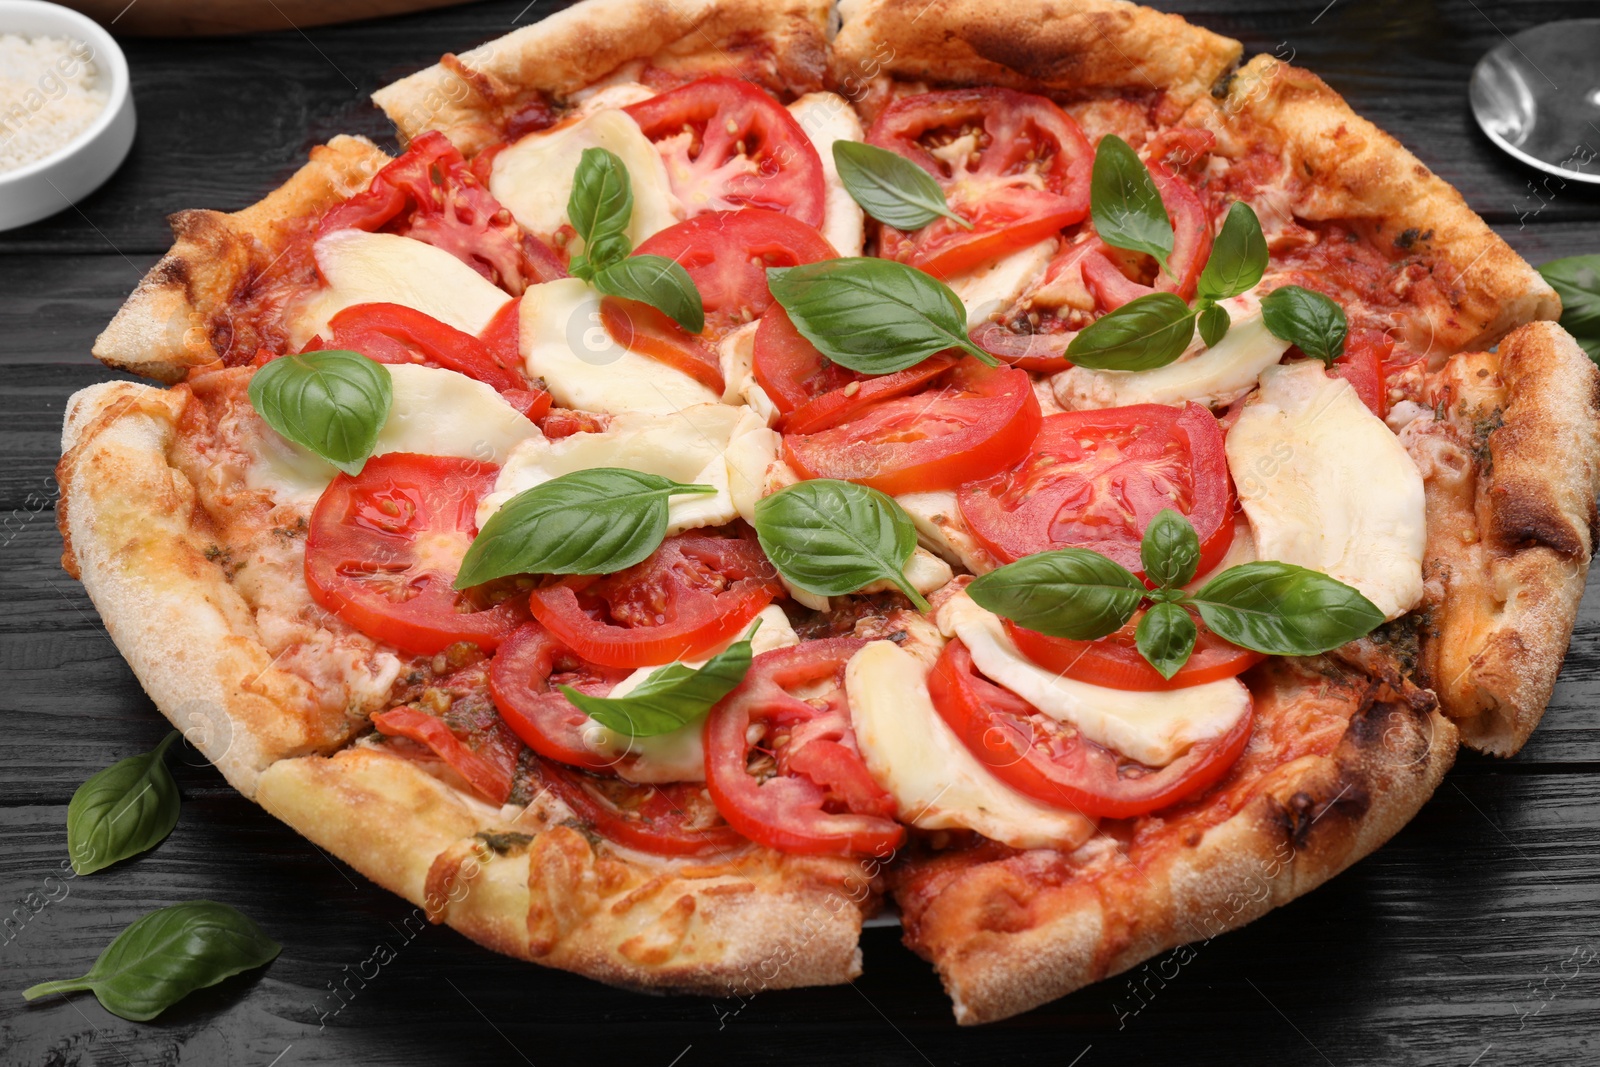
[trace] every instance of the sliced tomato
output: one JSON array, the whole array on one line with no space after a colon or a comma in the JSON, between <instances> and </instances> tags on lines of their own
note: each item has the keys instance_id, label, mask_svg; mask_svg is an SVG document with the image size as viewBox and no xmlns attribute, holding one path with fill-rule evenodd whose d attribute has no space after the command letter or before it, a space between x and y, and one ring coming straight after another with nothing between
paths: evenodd
<instances>
[{"instance_id":1,"label":"sliced tomato","mask_svg":"<svg viewBox=\"0 0 1600 1067\"><path fill-rule=\"evenodd\" d=\"M687 332L661 311L641 302L607 296L601 300L601 318L607 333L624 348L676 369L719 394L725 389L718 352L697 336Z\"/></svg>"},{"instance_id":2,"label":"sliced tomato","mask_svg":"<svg viewBox=\"0 0 1600 1067\"><path fill-rule=\"evenodd\" d=\"M753 371L755 379L780 412L788 414L814 398L863 379L864 375L829 360L798 331L782 306L774 302L762 314L753 342Z\"/></svg>"},{"instance_id":3,"label":"sliced tomato","mask_svg":"<svg viewBox=\"0 0 1600 1067\"><path fill-rule=\"evenodd\" d=\"M591 662L611 667L635 668L701 657L732 640L782 590L776 571L753 540L683 533L665 540L657 551L638 565L606 577L568 576L532 591L531 612L560 642Z\"/></svg>"},{"instance_id":4,"label":"sliced tomato","mask_svg":"<svg viewBox=\"0 0 1600 1067\"><path fill-rule=\"evenodd\" d=\"M881 376L863 377L856 382L839 387L809 401L779 421L778 427L782 432L803 435L814 434L841 424L880 402L918 392L953 366L957 360L948 354L936 354L913 367Z\"/></svg>"},{"instance_id":5,"label":"sliced tomato","mask_svg":"<svg viewBox=\"0 0 1600 1067\"><path fill-rule=\"evenodd\" d=\"M323 493L312 512L306 543L305 574L313 599L364 634L413 654L432 655L457 642L470 642L490 651L527 617L522 598L505 582L458 592L451 585L475 533L478 498L493 490L498 468L478 461L392 452L368 459L360 475L339 474Z\"/></svg>"},{"instance_id":6,"label":"sliced tomato","mask_svg":"<svg viewBox=\"0 0 1600 1067\"><path fill-rule=\"evenodd\" d=\"M893 494L949 488L1008 468L1023 456L1037 432L1041 419L1038 401L1026 371L989 368L969 356L960 360L927 391L877 402L843 423L810 435L785 434L784 445L786 460L807 478L832 478L853 481Z\"/></svg>"},{"instance_id":7,"label":"sliced tomato","mask_svg":"<svg viewBox=\"0 0 1600 1067\"><path fill-rule=\"evenodd\" d=\"M833 854L869 853L885 857L905 840L905 828L895 820L895 802L872 778L861 757L852 730L843 682L845 664L867 642L853 638L830 638L767 652L755 658L742 684L710 710L704 729L708 789L719 810L734 828L758 843L787 852ZM805 700L792 693L801 688L809 694Z\"/></svg>"},{"instance_id":8,"label":"sliced tomato","mask_svg":"<svg viewBox=\"0 0 1600 1067\"><path fill-rule=\"evenodd\" d=\"M677 783L665 785L637 784L544 762L537 772L546 785L571 809L577 819L605 839L627 847L658 854L684 856L704 856L725 854L748 844L745 839L724 820L700 783Z\"/></svg>"},{"instance_id":9,"label":"sliced tomato","mask_svg":"<svg viewBox=\"0 0 1600 1067\"><path fill-rule=\"evenodd\" d=\"M399 707L372 715L372 722L382 734L406 738L425 746L485 799L496 806L505 803L511 792L521 744L517 737L501 723L495 722L476 736L463 740L442 718L411 707Z\"/></svg>"},{"instance_id":10,"label":"sliced tomato","mask_svg":"<svg viewBox=\"0 0 1600 1067\"><path fill-rule=\"evenodd\" d=\"M1198 637L1193 651L1185 665L1170 679L1166 679L1137 651L1135 630L1143 615L1141 611L1119 631L1095 641L1077 641L1040 634L1004 620L1006 628L1020 652L1035 663L1077 680L1109 688L1137 691L1163 691L1195 686L1235 676L1264 659L1264 654L1233 645L1210 630L1197 618Z\"/></svg>"},{"instance_id":11,"label":"sliced tomato","mask_svg":"<svg viewBox=\"0 0 1600 1067\"><path fill-rule=\"evenodd\" d=\"M759 317L773 302L767 283L767 267L787 267L836 258L838 254L814 227L778 211L753 208L737 211L702 214L654 234L639 246L638 253L664 256L682 264L700 293L706 316L706 334L715 338Z\"/></svg>"},{"instance_id":12,"label":"sliced tomato","mask_svg":"<svg viewBox=\"0 0 1600 1067\"><path fill-rule=\"evenodd\" d=\"M511 294L519 295L527 285L567 276L560 257L546 244L523 231L477 177L448 138L438 131L427 131L412 141L407 152L380 170L366 189L329 211L319 222L317 236L346 228L399 233L447 251Z\"/></svg>"},{"instance_id":13,"label":"sliced tomato","mask_svg":"<svg viewBox=\"0 0 1600 1067\"><path fill-rule=\"evenodd\" d=\"M713 76L698 80L625 108L662 155L673 192L692 214L758 207L783 212L813 227L822 224L824 209L824 175L821 160L808 136L785 107L751 82L727 76Z\"/></svg>"},{"instance_id":14,"label":"sliced tomato","mask_svg":"<svg viewBox=\"0 0 1600 1067\"><path fill-rule=\"evenodd\" d=\"M515 362L508 363L480 340L415 309L392 303L366 303L349 306L335 314L329 322L332 334L330 347L356 351L380 363L397 364L411 363L439 367L461 373L503 392L507 390L526 390L529 384Z\"/></svg>"},{"instance_id":15,"label":"sliced tomato","mask_svg":"<svg viewBox=\"0 0 1600 1067\"><path fill-rule=\"evenodd\" d=\"M1368 327L1350 329L1344 352L1335 362L1331 373L1348 381L1365 404L1380 418L1385 418L1388 408L1388 400L1386 380L1387 362L1394 348L1394 338L1384 331Z\"/></svg>"},{"instance_id":16,"label":"sliced tomato","mask_svg":"<svg viewBox=\"0 0 1600 1067\"><path fill-rule=\"evenodd\" d=\"M936 709L972 753L1002 781L1045 804L1075 810L1092 817L1129 818L1154 812L1201 793L1224 777L1245 747L1252 727L1253 707L1223 737L1199 743L1166 767L1151 769L1084 738L1076 729L1044 715L1019 696L979 675L965 646L959 639L946 644L927 682Z\"/></svg>"},{"instance_id":17,"label":"sliced tomato","mask_svg":"<svg viewBox=\"0 0 1600 1067\"><path fill-rule=\"evenodd\" d=\"M1171 172L1159 160L1149 163L1150 173L1165 205L1174 230L1174 248L1167 260L1171 271L1157 271L1150 285L1130 278L1122 266L1136 269L1141 263L1153 268L1155 264L1151 257L1132 254L1102 244L1095 254L1086 255L1082 261L1083 280L1102 311L1111 311L1141 296L1159 291L1176 293L1185 300L1193 298L1200 273L1209 257L1212 241L1211 219L1205 205L1187 180Z\"/></svg>"},{"instance_id":18,"label":"sliced tomato","mask_svg":"<svg viewBox=\"0 0 1600 1067\"><path fill-rule=\"evenodd\" d=\"M963 485L958 492L958 506L976 538L1004 563L1034 553L1069 546L1092 549L1137 572L1142 572L1139 549L1146 524L1162 509L1172 508L1187 516L1202 544L1197 574L1209 571L1222 557L1233 540L1233 492L1220 425L1207 408L1191 402L1181 408L1154 404L1061 413L1047 417L1023 460L999 474Z\"/></svg>"},{"instance_id":19,"label":"sliced tomato","mask_svg":"<svg viewBox=\"0 0 1600 1067\"><path fill-rule=\"evenodd\" d=\"M981 348L1012 366L1038 374L1055 374L1071 366L1065 355L1067 347L1076 335L1074 331L1068 331L1056 321L1048 328L1025 332L1011 329L999 322L988 322L971 331L970 339Z\"/></svg>"},{"instance_id":20,"label":"sliced tomato","mask_svg":"<svg viewBox=\"0 0 1600 1067\"><path fill-rule=\"evenodd\" d=\"M879 253L945 278L1039 241L1088 215L1093 151L1075 120L1046 98L1001 88L975 88L939 91L904 97L885 107L867 134L867 142L908 158L937 178L952 209L972 224L970 230L944 217L909 235L886 225L880 230Z\"/></svg>"},{"instance_id":21,"label":"sliced tomato","mask_svg":"<svg viewBox=\"0 0 1600 1067\"><path fill-rule=\"evenodd\" d=\"M542 624L532 620L517 628L501 645L493 659L489 675L490 693L506 724L539 755L562 763L599 770L614 768L618 761L592 752L583 742L582 730L593 722L556 688L564 684L586 695L603 696L632 672L627 668L605 667L584 659L549 633Z\"/></svg>"},{"instance_id":22,"label":"sliced tomato","mask_svg":"<svg viewBox=\"0 0 1600 1067\"><path fill-rule=\"evenodd\" d=\"M521 368L523 363L520 347L520 301L508 301L499 309L480 335L479 339L496 362L511 368Z\"/></svg>"}]
</instances>

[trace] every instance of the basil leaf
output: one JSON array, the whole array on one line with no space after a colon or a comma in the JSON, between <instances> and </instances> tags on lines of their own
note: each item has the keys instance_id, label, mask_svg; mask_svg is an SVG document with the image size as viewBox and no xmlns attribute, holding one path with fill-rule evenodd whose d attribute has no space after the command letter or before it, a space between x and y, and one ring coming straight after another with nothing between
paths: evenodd
<instances>
[{"instance_id":1,"label":"basil leaf","mask_svg":"<svg viewBox=\"0 0 1600 1067\"><path fill-rule=\"evenodd\" d=\"M1357 590L1319 572L1280 562L1258 562L1232 567L1210 581L1190 598L1209 628L1231 642L1253 650L1276 655L1312 655L1328 651L1365 635L1384 622L1384 614Z\"/></svg>"},{"instance_id":2,"label":"basil leaf","mask_svg":"<svg viewBox=\"0 0 1600 1067\"><path fill-rule=\"evenodd\" d=\"M1185 351L1193 339L1196 314L1174 293L1157 292L1139 297L1096 320L1074 337L1067 347L1067 359L1074 364L1092 369L1135 371L1154 369L1171 363Z\"/></svg>"},{"instance_id":3,"label":"basil leaf","mask_svg":"<svg viewBox=\"0 0 1600 1067\"><path fill-rule=\"evenodd\" d=\"M176 784L164 763L165 752L180 735L173 730L151 751L119 761L91 776L75 792L68 806L67 823L69 858L76 874L88 874L155 847L171 832L179 817L180 802Z\"/></svg>"},{"instance_id":4,"label":"basil leaf","mask_svg":"<svg viewBox=\"0 0 1600 1067\"><path fill-rule=\"evenodd\" d=\"M936 179L921 167L894 152L861 142L840 140L833 143L833 157L842 184L859 206L874 219L903 231L917 230L943 216L970 230L973 224L950 209L944 193Z\"/></svg>"},{"instance_id":5,"label":"basil leaf","mask_svg":"<svg viewBox=\"0 0 1600 1067\"><path fill-rule=\"evenodd\" d=\"M688 332L698 334L706 328L702 298L686 270L676 260L656 255L633 255L621 259L599 271L593 279L593 286L603 294L640 301L660 310Z\"/></svg>"},{"instance_id":6,"label":"basil leaf","mask_svg":"<svg viewBox=\"0 0 1600 1067\"><path fill-rule=\"evenodd\" d=\"M537 485L512 497L484 524L463 559L453 587L463 589L514 574L610 574L636 564L654 552L666 535L669 496L685 493L714 493L714 486L685 485L660 476L625 469L601 467L577 471Z\"/></svg>"},{"instance_id":7,"label":"basil leaf","mask_svg":"<svg viewBox=\"0 0 1600 1067\"><path fill-rule=\"evenodd\" d=\"M1198 324L1203 343L1209 348L1218 344L1226 335L1231 325L1231 319L1227 311L1219 305L1212 304L1204 307L1199 313Z\"/></svg>"},{"instance_id":8,"label":"basil leaf","mask_svg":"<svg viewBox=\"0 0 1600 1067\"><path fill-rule=\"evenodd\" d=\"M574 265L590 273L601 271L628 255L632 245L626 236L633 208L630 178L620 157L603 148L591 147L583 149L568 202L568 218L584 245L584 261ZM589 276L574 269L579 278Z\"/></svg>"},{"instance_id":9,"label":"basil leaf","mask_svg":"<svg viewBox=\"0 0 1600 1067\"><path fill-rule=\"evenodd\" d=\"M1294 285L1287 285L1271 291L1261 301L1263 323L1273 335L1299 347L1307 356L1330 364L1343 353L1348 330L1348 321L1343 308L1336 302L1323 294Z\"/></svg>"},{"instance_id":10,"label":"basil leaf","mask_svg":"<svg viewBox=\"0 0 1600 1067\"><path fill-rule=\"evenodd\" d=\"M1159 192L1147 168L1127 142L1115 134L1108 134L1101 138L1096 150L1091 179L1091 213L1097 237L1111 246L1153 255L1170 274L1167 260L1174 248L1174 231Z\"/></svg>"},{"instance_id":11,"label":"basil leaf","mask_svg":"<svg viewBox=\"0 0 1600 1067\"><path fill-rule=\"evenodd\" d=\"M754 523L760 545L785 579L804 591L826 596L850 594L877 580L889 580L921 610L930 611L930 606L902 572L916 545L915 529L909 517L891 498L874 489L833 479L813 479L794 484L760 500L755 506Z\"/></svg>"},{"instance_id":12,"label":"basil leaf","mask_svg":"<svg viewBox=\"0 0 1600 1067\"><path fill-rule=\"evenodd\" d=\"M1141 544L1141 561L1147 578L1163 587L1181 586L1193 579L1198 564L1200 548L1196 533L1187 519L1174 509L1166 508L1156 514L1147 525Z\"/></svg>"},{"instance_id":13,"label":"basil leaf","mask_svg":"<svg viewBox=\"0 0 1600 1067\"><path fill-rule=\"evenodd\" d=\"M1203 300L1214 301L1236 296L1247 291L1259 283L1268 262L1268 250L1259 220L1254 211L1242 201L1236 201L1231 206L1220 231L1215 239L1208 259L1198 280L1198 294Z\"/></svg>"},{"instance_id":14,"label":"basil leaf","mask_svg":"<svg viewBox=\"0 0 1600 1067\"><path fill-rule=\"evenodd\" d=\"M769 288L801 334L831 360L857 372L878 375L910 368L932 354L952 348L961 348L990 365L999 365L996 359L972 343L966 331L966 310L954 292L933 277L899 262L875 258L845 258L786 268L767 268Z\"/></svg>"},{"instance_id":15,"label":"basil leaf","mask_svg":"<svg viewBox=\"0 0 1600 1067\"><path fill-rule=\"evenodd\" d=\"M387 420L392 403L392 381L386 368L356 351L330 350L278 357L257 370L251 377L247 392L252 406L269 426L285 438L311 450L348 474L358 474L375 447L378 435Z\"/></svg>"},{"instance_id":16,"label":"basil leaf","mask_svg":"<svg viewBox=\"0 0 1600 1067\"><path fill-rule=\"evenodd\" d=\"M1562 311L1558 323L1570 333L1593 359L1600 363L1600 256L1591 254L1564 258L1549 262L1537 268L1545 280L1556 290L1562 301Z\"/></svg>"},{"instance_id":17,"label":"basil leaf","mask_svg":"<svg viewBox=\"0 0 1600 1067\"><path fill-rule=\"evenodd\" d=\"M1141 655L1165 678L1170 680L1191 657L1197 637L1197 628L1193 619L1186 610L1175 603L1155 603L1145 614L1136 629L1136 645Z\"/></svg>"},{"instance_id":18,"label":"basil leaf","mask_svg":"<svg viewBox=\"0 0 1600 1067\"><path fill-rule=\"evenodd\" d=\"M654 672L635 688L622 697L597 697L584 694L564 684L558 687L569 701L591 718L621 735L637 737L657 736L677 729L705 715L708 710L742 682L754 658L749 637L735 643L697 669L680 662L669 664Z\"/></svg>"},{"instance_id":19,"label":"basil leaf","mask_svg":"<svg viewBox=\"0 0 1600 1067\"><path fill-rule=\"evenodd\" d=\"M233 975L267 964L279 954L282 946L267 936L255 922L227 905L198 899L157 910L133 922L105 949L87 973L79 978L40 983L22 993L30 1001L47 994L91 990L105 1009L129 1021L148 1021L195 990L211 986Z\"/></svg>"},{"instance_id":20,"label":"basil leaf","mask_svg":"<svg viewBox=\"0 0 1600 1067\"><path fill-rule=\"evenodd\" d=\"M1097 552L1079 548L1063 548L1031 555L978 577L966 587L967 594L982 607L1039 633L1076 640L1094 640L1121 629L1130 619L1146 594L1146 586L1125 568Z\"/></svg>"}]
</instances>

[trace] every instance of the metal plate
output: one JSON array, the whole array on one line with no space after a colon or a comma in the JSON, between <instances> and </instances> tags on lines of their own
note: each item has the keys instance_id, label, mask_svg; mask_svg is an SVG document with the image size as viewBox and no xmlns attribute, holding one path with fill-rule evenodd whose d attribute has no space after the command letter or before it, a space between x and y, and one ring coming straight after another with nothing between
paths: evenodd
<instances>
[{"instance_id":1,"label":"metal plate","mask_svg":"<svg viewBox=\"0 0 1600 1067\"><path fill-rule=\"evenodd\" d=\"M1578 19L1546 23L1519 33L1487 52L1474 69L1468 94L1477 123L1497 146L1526 165L1576 181L1600 184L1600 19Z\"/></svg>"}]
</instances>

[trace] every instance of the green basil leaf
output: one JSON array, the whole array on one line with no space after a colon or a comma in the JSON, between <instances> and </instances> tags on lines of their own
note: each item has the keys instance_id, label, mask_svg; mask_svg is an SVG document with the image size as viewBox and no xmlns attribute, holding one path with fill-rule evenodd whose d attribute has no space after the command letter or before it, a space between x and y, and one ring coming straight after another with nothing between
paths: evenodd
<instances>
[{"instance_id":1,"label":"green basil leaf","mask_svg":"<svg viewBox=\"0 0 1600 1067\"><path fill-rule=\"evenodd\" d=\"M936 179L921 167L894 152L861 142L840 140L833 143L832 153L841 182L858 205L874 219L903 231L917 230L943 216L970 230L973 224L950 209L944 193Z\"/></svg>"},{"instance_id":2,"label":"green basil leaf","mask_svg":"<svg viewBox=\"0 0 1600 1067\"><path fill-rule=\"evenodd\" d=\"M966 331L966 309L953 291L931 276L897 261L874 258L844 258L788 268L767 268L769 288L801 334L831 360L860 373L885 374L915 366L930 355L952 348L963 349L991 366L999 362L972 343Z\"/></svg>"},{"instance_id":3,"label":"green basil leaf","mask_svg":"<svg viewBox=\"0 0 1600 1067\"><path fill-rule=\"evenodd\" d=\"M916 533L910 518L891 498L876 490L836 479L811 479L794 484L760 500L755 506L755 529L762 548L784 578L800 589L823 596L846 595L882 578L896 585L920 610L929 611L929 605L904 576L903 569L916 546Z\"/></svg>"},{"instance_id":4,"label":"green basil leaf","mask_svg":"<svg viewBox=\"0 0 1600 1067\"><path fill-rule=\"evenodd\" d=\"M1143 657L1165 678L1170 680L1190 658L1197 638L1197 628L1193 619L1186 610L1174 603L1158 602L1147 611L1135 630L1136 646Z\"/></svg>"},{"instance_id":5,"label":"green basil leaf","mask_svg":"<svg viewBox=\"0 0 1600 1067\"><path fill-rule=\"evenodd\" d=\"M1247 291L1259 283L1268 262L1268 250L1259 220L1254 211L1242 201L1236 201L1231 206L1198 281L1198 294L1203 300L1214 301L1236 296Z\"/></svg>"},{"instance_id":6,"label":"green basil leaf","mask_svg":"<svg viewBox=\"0 0 1600 1067\"><path fill-rule=\"evenodd\" d=\"M630 178L620 157L603 148L591 147L583 149L568 202L568 218L584 245L585 261L581 266L589 272L601 271L628 255L632 245L626 236L633 208Z\"/></svg>"},{"instance_id":7,"label":"green basil leaf","mask_svg":"<svg viewBox=\"0 0 1600 1067\"><path fill-rule=\"evenodd\" d=\"M1146 593L1146 586L1128 570L1099 553L1079 548L1064 548L1034 554L980 576L967 586L967 594L980 606L1039 633L1076 640L1094 640L1118 630L1129 621Z\"/></svg>"},{"instance_id":8,"label":"green basil leaf","mask_svg":"<svg viewBox=\"0 0 1600 1067\"><path fill-rule=\"evenodd\" d=\"M1273 655L1312 655L1325 652L1363 636L1384 622L1384 614L1357 590L1319 572L1280 562L1255 562L1230 568L1210 581L1190 598L1209 628L1232 643Z\"/></svg>"},{"instance_id":9,"label":"green basil leaf","mask_svg":"<svg viewBox=\"0 0 1600 1067\"><path fill-rule=\"evenodd\" d=\"M392 382L386 367L354 351L331 350L279 357L259 368L250 379L247 393L252 406L268 425L282 436L313 451L347 474L358 474L372 452L392 406Z\"/></svg>"},{"instance_id":10,"label":"green basil leaf","mask_svg":"<svg viewBox=\"0 0 1600 1067\"><path fill-rule=\"evenodd\" d=\"M233 975L265 965L278 955L282 946L267 936L255 922L227 905L199 899L160 909L133 922L105 949L87 973L79 978L41 983L28 988L22 995L29 1001L48 994L91 990L105 1009L129 1021L148 1021L195 990L211 986Z\"/></svg>"},{"instance_id":11,"label":"green basil leaf","mask_svg":"<svg viewBox=\"0 0 1600 1067\"><path fill-rule=\"evenodd\" d=\"M1600 255L1591 254L1564 258L1549 262L1538 268L1545 280L1556 290L1562 301L1562 311L1558 323L1569 332L1595 361L1600 362Z\"/></svg>"},{"instance_id":12,"label":"green basil leaf","mask_svg":"<svg viewBox=\"0 0 1600 1067\"><path fill-rule=\"evenodd\" d=\"M1158 292L1139 297L1096 320L1076 335L1067 347L1067 358L1072 364L1092 369L1133 371L1154 369L1172 363L1186 350L1193 338L1196 314L1174 293Z\"/></svg>"},{"instance_id":13,"label":"green basil leaf","mask_svg":"<svg viewBox=\"0 0 1600 1067\"><path fill-rule=\"evenodd\" d=\"M96 773L75 791L67 812L67 833L70 862L78 875L88 874L155 847L171 832L179 817L180 802L176 784L164 762L165 752L180 735L173 730L150 752L126 758Z\"/></svg>"},{"instance_id":14,"label":"green basil leaf","mask_svg":"<svg viewBox=\"0 0 1600 1067\"><path fill-rule=\"evenodd\" d=\"M706 328L702 298L686 270L676 260L656 255L633 255L622 259L599 271L593 279L594 288L605 294L639 301L661 310L689 333L699 334Z\"/></svg>"},{"instance_id":15,"label":"green basil leaf","mask_svg":"<svg viewBox=\"0 0 1600 1067\"><path fill-rule=\"evenodd\" d=\"M1174 245L1174 230L1159 192L1147 168L1127 142L1115 134L1106 134L1097 145L1091 180L1091 214L1097 236L1110 246L1153 255L1166 270Z\"/></svg>"},{"instance_id":16,"label":"green basil leaf","mask_svg":"<svg viewBox=\"0 0 1600 1067\"><path fill-rule=\"evenodd\" d=\"M751 640L747 637L733 644L697 669L680 662L667 665L654 672L635 688L622 697L597 697L584 694L564 684L558 687L569 701L591 718L621 735L637 737L657 736L677 729L705 715L708 710L742 682L751 664L753 656Z\"/></svg>"},{"instance_id":17,"label":"green basil leaf","mask_svg":"<svg viewBox=\"0 0 1600 1067\"><path fill-rule=\"evenodd\" d=\"M1200 555L1199 541L1193 527L1182 514L1172 508L1165 508L1156 514L1147 525L1141 544L1141 561L1147 578L1163 587L1182 586L1193 579Z\"/></svg>"},{"instance_id":18,"label":"green basil leaf","mask_svg":"<svg viewBox=\"0 0 1600 1067\"><path fill-rule=\"evenodd\" d=\"M1267 294L1261 301L1263 323L1274 336L1297 346L1308 356L1329 365L1343 353L1348 330L1348 323L1345 311L1338 303L1323 294L1294 285L1286 285Z\"/></svg>"},{"instance_id":19,"label":"green basil leaf","mask_svg":"<svg viewBox=\"0 0 1600 1067\"><path fill-rule=\"evenodd\" d=\"M512 496L483 526L466 553L454 584L460 590L514 574L613 574L650 556L664 539L668 521L668 497L681 493L715 493L714 486L681 484L664 477L621 468L591 468L560 476Z\"/></svg>"},{"instance_id":20,"label":"green basil leaf","mask_svg":"<svg viewBox=\"0 0 1600 1067\"><path fill-rule=\"evenodd\" d=\"M1203 343L1209 348L1218 344L1226 335L1231 325L1231 319L1227 311L1218 304L1206 305L1199 313L1198 324Z\"/></svg>"}]
</instances>

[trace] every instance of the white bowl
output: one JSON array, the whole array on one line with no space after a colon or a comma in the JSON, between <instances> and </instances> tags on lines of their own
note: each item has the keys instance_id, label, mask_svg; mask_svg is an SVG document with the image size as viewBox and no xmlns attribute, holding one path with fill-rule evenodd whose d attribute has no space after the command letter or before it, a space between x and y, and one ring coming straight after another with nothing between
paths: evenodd
<instances>
[{"instance_id":1,"label":"white bowl","mask_svg":"<svg viewBox=\"0 0 1600 1067\"><path fill-rule=\"evenodd\" d=\"M39 0L0 0L0 33L73 38L89 44L101 87L107 89L108 103L88 128L55 153L14 170L0 171L0 230L9 230L44 218L67 208L103 184L125 159L134 138L136 123L126 58L110 34L88 17L64 7Z\"/></svg>"}]
</instances>

